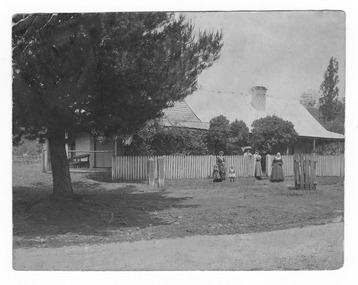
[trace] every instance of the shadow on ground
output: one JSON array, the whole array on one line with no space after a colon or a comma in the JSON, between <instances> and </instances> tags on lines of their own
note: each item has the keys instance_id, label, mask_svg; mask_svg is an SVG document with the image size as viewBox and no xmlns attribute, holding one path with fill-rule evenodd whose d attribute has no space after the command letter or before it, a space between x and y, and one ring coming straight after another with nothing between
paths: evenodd
<instances>
[{"instance_id":1,"label":"shadow on ground","mask_svg":"<svg viewBox=\"0 0 358 285\"><path fill-rule=\"evenodd\" d=\"M56 247L78 245L183 237L193 235L218 235L270 231L302 226L322 224L343 220L344 190L343 179L338 177L318 177L317 190L293 190L293 178L287 177L282 183L272 183L264 179L260 181L253 178L239 178L233 183L228 182L214 183L209 179L166 180L166 191L150 188L144 183L113 183L107 173L70 173L75 195L73 201L64 204L56 203L51 199L52 185L51 175L42 173L33 167L19 166L13 169L13 198L14 248L25 247Z\"/></svg>"},{"instance_id":2,"label":"shadow on ground","mask_svg":"<svg viewBox=\"0 0 358 285\"><path fill-rule=\"evenodd\" d=\"M106 236L112 231L131 228L134 227L138 229L160 225L166 225L166 221L151 213L169 208L196 207L196 205L180 205L181 202L188 199L188 197L167 197L163 191L154 191L149 189L143 190L143 186L139 191L135 185L118 186L116 190L107 190L101 187L99 183L77 182L73 182L74 193L75 193L73 201L63 203L55 202L50 195L52 188L47 186L43 186L39 184L34 187L13 187L13 233L21 240L29 240L45 236L70 234L75 236L80 235L89 235Z\"/></svg>"}]
</instances>

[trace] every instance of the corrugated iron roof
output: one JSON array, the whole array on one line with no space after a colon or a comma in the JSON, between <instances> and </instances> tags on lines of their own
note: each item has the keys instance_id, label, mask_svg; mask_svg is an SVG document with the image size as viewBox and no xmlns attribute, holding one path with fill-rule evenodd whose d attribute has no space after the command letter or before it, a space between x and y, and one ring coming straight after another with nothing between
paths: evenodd
<instances>
[{"instance_id":1,"label":"corrugated iron roof","mask_svg":"<svg viewBox=\"0 0 358 285\"><path fill-rule=\"evenodd\" d=\"M197 115L198 118L204 122L208 122L213 118L220 115L224 115L229 121L234 121L235 119L244 121L251 131L252 122L257 119L265 117L269 115L275 115L285 120L292 122L299 136L306 137L310 137L336 139L344 139L343 135L327 131L305 108L298 100L290 99L284 99L266 96L266 111L258 111L251 105L251 95L247 95L234 93L229 93L205 91L198 91L189 96L185 100L190 110ZM172 113L180 114L182 110L187 110L179 105L179 109L171 111L168 115ZM177 108L176 104L173 108Z\"/></svg>"}]
</instances>

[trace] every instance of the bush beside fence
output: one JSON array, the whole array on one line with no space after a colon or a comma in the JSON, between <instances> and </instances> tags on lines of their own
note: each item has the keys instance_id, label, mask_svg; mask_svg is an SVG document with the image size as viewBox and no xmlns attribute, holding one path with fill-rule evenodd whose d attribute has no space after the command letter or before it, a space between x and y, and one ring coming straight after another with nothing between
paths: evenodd
<instances>
[{"instance_id":1,"label":"bush beside fence","mask_svg":"<svg viewBox=\"0 0 358 285\"><path fill-rule=\"evenodd\" d=\"M26 156L13 156L13 163L23 163L25 164L38 163L42 161L42 155L30 155Z\"/></svg>"},{"instance_id":2,"label":"bush beside fence","mask_svg":"<svg viewBox=\"0 0 358 285\"><path fill-rule=\"evenodd\" d=\"M216 156L165 156L165 179L182 179L205 178L211 177L213 168L216 162ZM147 172L147 162L150 156L113 156L112 161L112 176L113 180L146 180L148 175ZM316 156L317 160L317 176L344 176L344 156ZM253 156L224 156L227 168L234 164L237 177L250 177L254 176L254 170L255 160ZM293 163L294 159L292 155L287 156L282 156L283 162L283 171L285 176L293 176ZM153 157L155 164L155 177L157 177L157 161L158 157ZM271 164L266 166L270 168Z\"/></svg>"}]
</instances>

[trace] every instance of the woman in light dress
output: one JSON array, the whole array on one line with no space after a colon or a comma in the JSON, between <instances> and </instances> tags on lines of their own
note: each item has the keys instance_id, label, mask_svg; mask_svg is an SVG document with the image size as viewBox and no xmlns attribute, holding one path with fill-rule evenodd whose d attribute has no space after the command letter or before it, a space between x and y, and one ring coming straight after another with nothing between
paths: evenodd
<instances>
[{"instance_id":1,"label":"woman in light dress","mask_svg":"<svg viewBox=\"0 0 358 285\"><path fill-rule=\"evenodd\" d=\"M257 179L261 179L262 175L263 175L262 173L261 158L262 158L258 151L256 151L254 155L255 161L255 176Z\"/></svg>"}]
</instances>

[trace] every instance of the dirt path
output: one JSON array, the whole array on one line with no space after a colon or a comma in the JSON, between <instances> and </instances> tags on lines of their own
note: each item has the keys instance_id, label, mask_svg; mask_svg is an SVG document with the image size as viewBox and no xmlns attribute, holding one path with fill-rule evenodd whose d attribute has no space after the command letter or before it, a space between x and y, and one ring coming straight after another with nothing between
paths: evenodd
<instances>
[{"instance_id":1,"label":"dirt path","mask_svg":"<svg viewBox=\"0 0 358 285\"><path fill-rule=\"evenodd\" d=\"M325 225L314 226L269 232L231 235L211 236L198 236L170 239L117 243L87 246L71 246L60 248L42 248L20 249L14 250L14 269L19 270L298 270L337 269L343 265L343 223L334 223Z\"/></svg>"}]
</instances>

